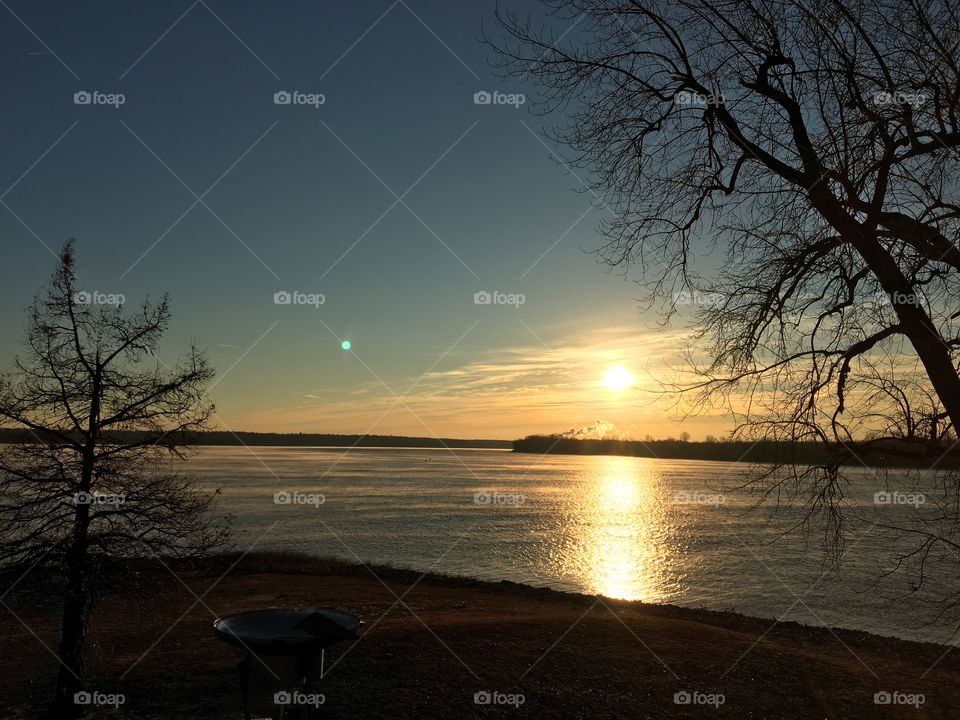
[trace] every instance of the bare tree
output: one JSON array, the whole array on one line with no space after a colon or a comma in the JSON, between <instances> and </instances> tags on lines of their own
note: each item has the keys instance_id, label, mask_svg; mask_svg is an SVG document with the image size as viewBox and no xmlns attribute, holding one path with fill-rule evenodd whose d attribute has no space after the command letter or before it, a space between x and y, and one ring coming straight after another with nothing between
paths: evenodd
<instances>
[{"instance_id":1,"label":"bare tree","mask_svg":"<svg viewBox=\"0 0 960 720\"><path fill-rule=\"evenodd\" d=\"M609 265L636 276L649 306L662 307L666 323L679 315L692 317L695 339L688 360L694 377L669 387L684 392L693 409L724 406L737 423L734 437L825 443L841 452L819 467L794 463L753 477L752 488L778 503L785 491L803 500L807 516L824 521L826 544L836 552L843 541L844 462L855 462L866 450L899 451L889 437L904 439L933 463L954 445L960 424L960 204L956 185L960 152L960 7L950 0L544 0L545 15L539 23L510 11L498 12L501 37L485 36L499 55L505 77L534 78L542 92L536 107L560 125L553 137L571 149L570 166L588 170L587 189L610 217L601 224L605 240L597 252ZM934 551L960 562L960 476L944 472L939 495L944 505L931 524L900 529L918 539L920 563ZM884 358L896 358L895 371L883 367Z\"/></svg>"},{"instance_id":2,"label":"bare tree","mask_svg":"<svg viewBox=\"0 0 960 720\"><path fill-rule=\"evenodd\" d=\"M576 151L571 161L592 170L592 192L614 215L603 227L608 242L598 251L606 261L625 270L637 263L650 301L665 301L671 316L679 303L694 303L699 329L702 383L708 394L764 388L782 390L778 405L787 408L783 433L852 440L842 423L859 357L900 342L917 356L950 424L960 427L960 376L957 371L960 259L960 213L954 180L960 155L960 11L953 2L859 0L543 0L560 25L537 28L510 12L497 15L509 38L497 46L508 74L534 76L545 90L540 109L564 112L569 120L557 135ZM695 261L710 249L725 258L714 272L698 276Z\"/></svg>"},{"instance_id":3,"label":"bare tree","mask_svg":"<svg viewBox=\"0 0 960 720\"><path fill-rule=\"evenodd\" d=\"M104 559L135 556L196 556L225 542L226 527L211 520L212 495L202 494L188 478L175 471L172 460L185 457L185 434L203 428L214 408L204 398L204 389L214 373L195 346L171 369L163 365L156 352L169 318L168 299L128 312L120 305L91 305L87 294L77 291L72 241L63 248L50 284L29 309L25 356L17 359L13 370L0 379L0 417L5 425L28 430L33 442L8 445L0 455L0 567L26 571L44 562L63 570L64 591L57 688L51 715L58 718L82 715L83 708L73 702L84 681L84 642L95 583Z\"/></svg>"}]
</instances>

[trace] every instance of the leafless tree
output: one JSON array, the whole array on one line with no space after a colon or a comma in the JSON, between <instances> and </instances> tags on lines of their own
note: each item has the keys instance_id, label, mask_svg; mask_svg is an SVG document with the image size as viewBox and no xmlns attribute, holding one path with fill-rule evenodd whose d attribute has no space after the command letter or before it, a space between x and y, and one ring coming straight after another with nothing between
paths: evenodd
<instances>
[{"instance_id":1,"label":"leafless tree","mask_svg":"<svg viewBox=\"0 0 960 720\"><path fill-rule=\"evenodd\" d=\"M554 138L570 148L569 167L586 169L588 190L607 213L599 255L610 265L638 278L648 304L662 308L667 322L679 314L693 317L696 339L689 360L696 377L676 386L701 409L720 402L737 419L735 437L822 442L846 453L821 467L794 466L789 473L762 476L756 486L773 497L788 489L802 496L809 513L825 520L834 543L842 541L843 473L837 469L886 434L924 445L931 463L952 446L960 424L960 247L960 206L956 181L960 157L960 6L949 0L544 0L545 16L535 21L510 11L498 12L499 30L486 38L499 54L504 77L533 78L541 91L537 108L558 125ZM957 558L955 536L932 529L922 538ZM897 368L919 368L906 383L902 374L877 374L883 357L899 357ZM955 503L960 481L954 474L945 501ZM879 399L898 414L880 417ZM956 519L955 506L941 514Z\"/></svg>"},{"instance_id":2,"label":"leafless tree","mask_svg":"<svg viewBox=\"0 0 960 720\"><path fill-rule=\"evenodd\" d=\"M170 369L158 359L158 343L169 322L168 298L128 313L121 305L90 305L87 294L77 290L72 242L64 247L50 283L28 311L25 354L0 381L0 418L5 426L26 429L33 441L5 446L0 457L0 568L26 572L38 565L52 565L62 571L64 592L57 689L50 716L59 718L79 716L84 709L73 702L84 681L84 643L94 587L103 560L133 556L196 556L226 541L226 528L210 516L213 494L204 494L175 469L173 460L185 456L184 435L203 428L213 410L203 393L214 372L195 347Z\"/></svg>"},{"instance_id":3,"label":"leafless tree","mask_svg":"<svg viewBox=\"0 0 960 720\"><path fill-rule=\"evenodd\" d=\"M499 46L509 72L535 76L546 90L541 109L564 110L569 119L559 136L578 152L572 160L593 170L594 191L615 216L603 226L608 240L600 252L609 263L625 268L637 263L651 299L697 303L701 339L709 343L706 387L717 389L800 368L808 384L805 401L808 420L843 412L845 390L856 359L883 344L904 340L911 346L954 427L960 423L960 378L956 366L960 213L954 180L960 154L960 11L954 3L865 0L681 0L669 3L638 0L543 0L566 27L562 38L506 12L498 20L516 42ZM721 249L727 260L707 278L694 273L699 251ZM823 391L833 394L833 408L825 408Z\"/></svg>"}]
</instances>

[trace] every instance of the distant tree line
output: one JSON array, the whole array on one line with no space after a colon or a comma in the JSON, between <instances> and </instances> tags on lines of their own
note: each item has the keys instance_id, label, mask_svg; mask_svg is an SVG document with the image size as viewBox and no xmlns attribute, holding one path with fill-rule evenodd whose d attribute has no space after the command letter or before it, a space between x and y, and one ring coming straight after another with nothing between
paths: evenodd
<instances>
[{"instance_id":1,"label":"distant tree line","mask_svg":"<svg viewBox=\"0 0 960 720\"><path fill-rule=\"evenodd\" d=\"M548 454L595 455L616 455L654 458L757 463L817 465L839 454L847 465L866 465L880 467L931 467L940 456L930 454L927 445L893 441L875 442L869 452L861 452L862 445L855 452L842 446L834 447L818 442L792 442L772 440L747 441L743 440L720 440L710 435L705 442L672 439L658 440L577 439L553 435L532 435L513 441L513 452Z\"/></svg>"},{"instance_id":2,"label":"distant tree line","mask_svg":"<svg viewBox=\"0 0 960 720\"><path fill-rule=\"evenodd\" d=\"M132 431L121 431L110 435L112 440L126 442L136 441L140 443L162 438L164 442L176 445L261 446L384 447L437 448L449 447L509 449L512 442L505 440L439 438L384 435L234 432L226 431L207 431L192 433L151 433ZM36 432L22 429L0 428L0 444L34 443L38 440Z\"/></svg>"}]
</instances>

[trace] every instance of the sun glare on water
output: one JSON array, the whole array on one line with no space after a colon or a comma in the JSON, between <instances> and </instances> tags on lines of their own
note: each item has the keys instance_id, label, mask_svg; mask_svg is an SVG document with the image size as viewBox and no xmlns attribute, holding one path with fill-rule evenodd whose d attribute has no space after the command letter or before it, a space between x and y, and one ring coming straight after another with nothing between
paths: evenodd
<instances>
[{"instance_id":1,"label":"sun glare on water","mask_svg":"<svg viewBox=\"0 0 960 720\"><path fill-rule=\"evenodd\" d=\"M636 380L634 375L622 366L612 366L605 371L602 378L601 383L607 389L615 392L622 391L634 385Z\"/></svg>"}]
</instances>

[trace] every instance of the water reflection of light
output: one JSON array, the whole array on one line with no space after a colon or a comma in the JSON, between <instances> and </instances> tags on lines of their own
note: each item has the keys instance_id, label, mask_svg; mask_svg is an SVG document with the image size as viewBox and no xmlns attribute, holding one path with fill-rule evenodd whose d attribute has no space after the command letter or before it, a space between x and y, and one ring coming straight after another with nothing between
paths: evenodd
<instances>
[{"instance_id":1,"label":"water reflection of light","mask_svg":"<svg viewBox=\"0 0 960 720\"><path fill-rule=\"evenodd\" d=\"M659 476L651 462L632 458L607 457L598 459L597 478L584 499L589 511L590 526L580 546L584 555L580 560L581 564L589 563L588 570L596 593L613 598L652 601L662 596L661 574L668 554L668 546L665 542L666 519L659 490Z\"/></svg>"}]
</instances>

